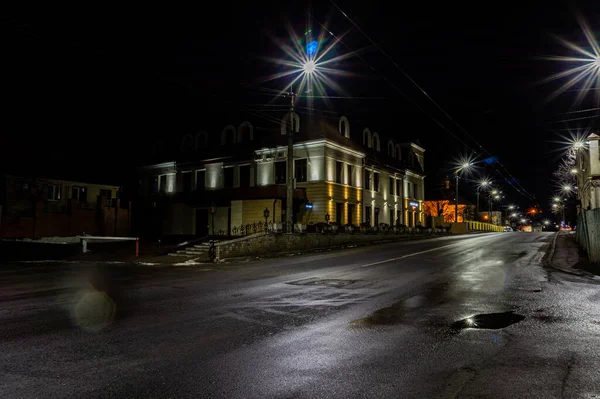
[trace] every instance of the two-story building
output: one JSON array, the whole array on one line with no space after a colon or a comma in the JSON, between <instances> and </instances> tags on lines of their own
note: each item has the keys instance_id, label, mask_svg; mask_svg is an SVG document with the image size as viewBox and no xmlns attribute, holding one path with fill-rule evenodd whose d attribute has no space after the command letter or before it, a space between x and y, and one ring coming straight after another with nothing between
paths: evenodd
<instances>
[{"instance_id":1,"label":"two-story building","mask_svg":"<svg viewBox=\"0 0 600 399\"><path fill-rule=\"evenodd\" d=\"M351 132L350 121L344 116L334 118L312 115L302 116L288 112L275 122L268 125L253 124L247 120L235 125L227 125L217 136L203 131L183 136L178 152L165 162L139 167L140 221L147 226L142 230L156 235L187 234L206 235L213 232L230 232L233 227L265 220L265 210L269 210L268 222L283 223L286 219L287 137L289 129L293 129L294 223L305 225L327 221L355 225L363 223L377 225L381 223L415 225L423 223L424 177L424 149L417 144L390 140L383 146L379 134L363 127ZM216 208L214 215L209 212Z\"/></svg>"}]
</instances>

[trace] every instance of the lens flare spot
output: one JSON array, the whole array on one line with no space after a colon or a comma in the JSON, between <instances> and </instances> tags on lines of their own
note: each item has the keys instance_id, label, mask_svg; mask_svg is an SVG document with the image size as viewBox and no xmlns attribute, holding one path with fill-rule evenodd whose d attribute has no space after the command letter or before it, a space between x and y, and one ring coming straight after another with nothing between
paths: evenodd
<instances>
[{"instance_id":1,"label":"lens flare spot","mask_svg":"<svg viewBox=\"0 0 600 399\"><path fill-rule=\"evenodd\" d=\"M114 319L116 311L116 305L112 299L104 292L100 291L89 291L81 296L74 309L74 316L76 324L83 329L96 332L101 330L111 324Z\"/></svg>"}]
</instances>

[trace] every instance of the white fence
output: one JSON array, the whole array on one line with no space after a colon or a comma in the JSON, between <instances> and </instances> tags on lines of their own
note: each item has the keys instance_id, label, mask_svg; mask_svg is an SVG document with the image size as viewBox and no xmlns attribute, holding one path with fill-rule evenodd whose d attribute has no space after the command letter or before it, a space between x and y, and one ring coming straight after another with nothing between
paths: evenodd
<instances>
[{"instance_id":1,"label":"white fence","mask_svg":"<svg viewBox=\"0 0 600 399\"><path fill-rule=\"evenodd\" d=\"M578 218L576 237L579 244L583 247L587 254L591 263L600 263L600 208L590 210L582 210Z\"/></svg>"}]
</instances>

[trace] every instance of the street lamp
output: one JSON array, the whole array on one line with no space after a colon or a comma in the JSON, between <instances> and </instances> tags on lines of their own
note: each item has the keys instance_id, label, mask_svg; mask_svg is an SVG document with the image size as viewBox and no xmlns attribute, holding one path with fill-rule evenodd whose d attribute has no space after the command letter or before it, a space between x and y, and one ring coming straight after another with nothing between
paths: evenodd
<instances>
[{"instance_id":1,"label":"street lamp","mask_svg":"<svg viewBox=\"0 0 600 399\"><path fill-rule=\"evenodd\" d=\"M288 234L293 234L293 188L294 184L293 182L294 178L293 169L293 154L294 132L294 120L293 115L296 95L291 89L290 93L291 103L289 123L290 123L287 136L288 140L287 158L286 162L287 172L287 179L286 184L287 192L286 199L287 197L286 206L286 230ZM316 71L317 67L316 63L312 59L303 64L302 68L305 75L311 75Z\"/></svg>"},{"instance_id":2,"label":"street lamp","mask_svg":"<svg viewBox=\"0 0 600 399\"><path fill-rule=\"evenodd\" d=\"M479 220L479 210L480 212L479 203L480 189L488 186L492 183L488 180L481 180L479 183L479 184L476 189L477 207L477 220Z\"/></svg>"},{"instance_id":3,"label":"street lamp","mask_svg":"<svg viewBox=\"0 0 600 399\"><path fill-rule=\"evenodd\" d=\"M455 175L456 180L455 189L455 223L458 223L458 217L459 197L459 191L458 187L459 181L459 175L460 171L464 170L469 169L472 165L469 161L465 162L456 170Z\"/></svg>"}]
</instances>

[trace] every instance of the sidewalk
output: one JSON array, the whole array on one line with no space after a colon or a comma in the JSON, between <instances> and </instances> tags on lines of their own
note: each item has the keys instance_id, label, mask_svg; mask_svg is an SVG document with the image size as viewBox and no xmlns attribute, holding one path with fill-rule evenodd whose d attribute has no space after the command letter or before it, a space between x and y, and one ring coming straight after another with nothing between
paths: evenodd
<instances>
[{"instance_id":1,"label":"sidewalk","mask_svg":"<svg viewBox=\"0 0 600 399\"><path fill-rule=\"evenodd\" d=\"M587 256L583 250L575 240L575 232L558 232L554 237L547 260L547 265L560 271L581 276L600 275L600 267L589 262Z\"/></svg>"}]
</instances>

